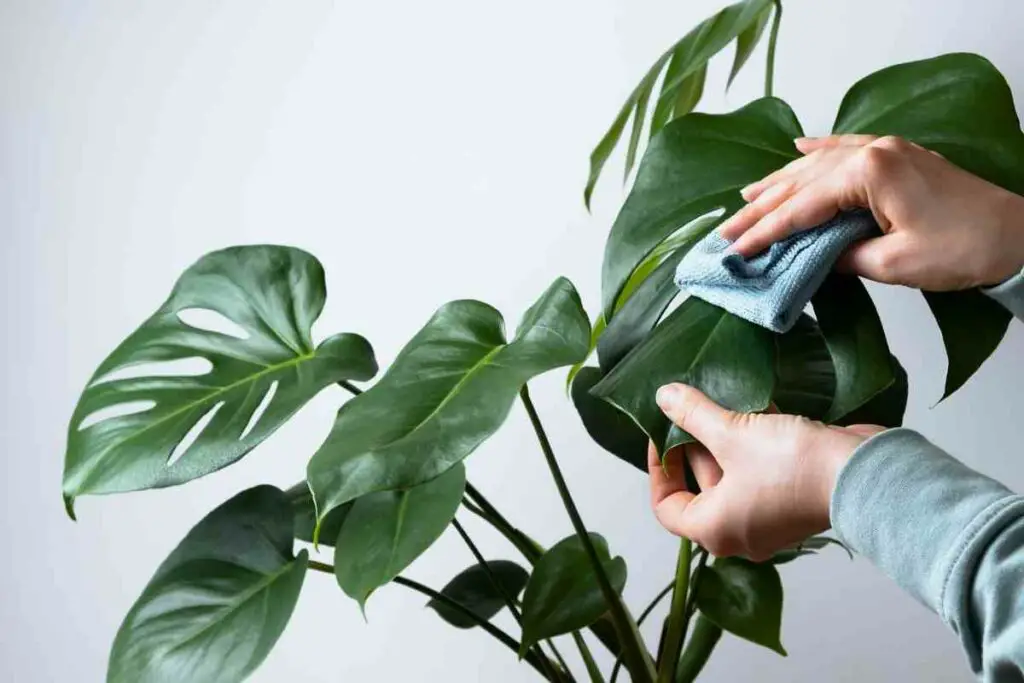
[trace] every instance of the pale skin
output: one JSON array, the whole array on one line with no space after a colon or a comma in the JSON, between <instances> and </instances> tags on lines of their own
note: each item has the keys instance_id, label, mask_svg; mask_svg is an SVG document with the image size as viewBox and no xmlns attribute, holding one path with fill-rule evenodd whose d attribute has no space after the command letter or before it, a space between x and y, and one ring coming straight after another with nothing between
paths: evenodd
<instances>
[{"instance_id":1,"label":"pale skin","mask_svg":"<svg viewBox=\"0 0 1024 683\"><path fill-rule=\"evenodd\" d=\"M884 234L853 245L838 263L841 269L875 281L933 291L945 291L997 284L1021 271L1024 254L1024 199L966 172L934 153L899 138L850 135L796 140L803 157L741 191L748 204L718 228L736 252L749 257L793 233L816 226L846 208L869 207ZM688 537L719 557L738 555L759 561L830 527L829 507L838 472L861 442L884 428L871 425L837 428L796 416L776 414L739 414L720 407L694 388L673 383L658 390L657 402L667 416L701 442L668 453L663 468L653 447L648 454L652 503L658 521L673 534ZM696 494L686 490L681 457L687 457L701 491Z\"/></svg>"}]
</instances>

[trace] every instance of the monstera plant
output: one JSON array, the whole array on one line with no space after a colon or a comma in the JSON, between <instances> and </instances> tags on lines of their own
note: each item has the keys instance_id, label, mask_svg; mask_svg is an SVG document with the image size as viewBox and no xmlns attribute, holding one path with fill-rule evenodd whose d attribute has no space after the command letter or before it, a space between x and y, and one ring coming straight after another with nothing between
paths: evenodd
<instances>
[{"instance_id":1,"label":"monstera plant","mask_svg":"<svg viewBox=\"0 0 1024 683\"><path fill-rule=\"evenodd\" d=\"M778 409L833 423L901 424L907 398L907 375L891 352L869 293L857 278L831 275L791 332L776 335L675 289L672 270L692 245L743 204L738 189L798 157L792 140L803 132L788 104L771 96L773 54L782 10L778 2L745 0L705 20L662 55L640 82L592 155L587 202L606 161L632 121L626 147L627 176L650 134L631 190L608 235L602 274L603 300L591 323L571 282L560 278L546 288L508 336L501 313L479 300L447 302L421 327L379 379L371 344L358 334L340 333L316 342L310 332L327 299L324 272L313 255L286 246L239 246L207 254L184 273L163 305L100 364L74 410L69 431L62 493L70 516L78 497L184 484L234 463L259 445L323 388L336 383L350 392L325 443L308 458L304 478L287 490L266 484L236 494L201 520L157 569L114 638L107 677L111 683L241 681L257 668L285 629L308 572L328 573L362 609L376 591L391 584L422 593L439 618L457 628L482 628L548 681L614 680L624 666L633 682L693 681L724 633L785 654L780 635L783 591L777 566L835 542L819 536L759 564L740 558L714 558L684 539L670 582L636 618L622 600L628 566L577 510L527 387L532 377L567 367L571 399L593 441L628 464L644 471L649 440L662 453L691 437L671 426L654 403L655 388L671 380L692 383L735 411ZM1024 193L1024 140L1008 86L996 68L979 56L956 54L886 68L854 84L839 106L834 132L900 135L1005 188ZM535 542L468 480L462 461L501 427L516 400L523 403L574 533L548 549ZM976 292L925 294L949 356L944 395L957 391L996 348L1010 316ZM771 21L765 97L725 115L691 114L703 91L708 60L735 41L731 78L743 67ZM429 588L402 573L451 526L477 560L443 587ZM484 557L458 520L460 510L484 519L521 559ZM637 628L668 595L671 604L659 644L645 644ZM555 642L565 636L579 649L586 671L572 672ZM616 658L614 671L601 671L589 648L599 643ZM491 621L506 608L519 626L514 636ZM197 311L228 320L229 329L198 322Z\"/></svg>"}]
</instances>

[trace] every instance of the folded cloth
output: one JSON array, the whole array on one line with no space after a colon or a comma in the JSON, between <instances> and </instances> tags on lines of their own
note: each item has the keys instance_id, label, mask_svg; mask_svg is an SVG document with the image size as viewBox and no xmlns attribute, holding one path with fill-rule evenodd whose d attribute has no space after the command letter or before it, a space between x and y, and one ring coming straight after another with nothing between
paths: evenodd
<instances>
[{"instance_id":1,"label":"folded cloth","mask_svg":"<svg viewBox=\"0 0 1024 683\"><path fill-rule=\"evenodd\" d=\"M674 282L681 289L742 318L777 332L786 332L792 327L843 251L854 242L879 233L879 228L870 211L859 209L843 212L817 227L797 233L773 245L766 251L748 260L729 250L731 243L714 231L697 243L678 265Z\"/></svg>"}]
</instances>

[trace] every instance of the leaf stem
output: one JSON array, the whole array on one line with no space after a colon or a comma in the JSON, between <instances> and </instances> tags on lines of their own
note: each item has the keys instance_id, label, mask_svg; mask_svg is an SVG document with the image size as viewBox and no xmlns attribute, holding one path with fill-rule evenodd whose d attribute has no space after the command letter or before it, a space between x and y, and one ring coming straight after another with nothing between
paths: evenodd
<instances>
[{"instance_id":1,"label":"leaf stem","mask_svg":"<svg viewBox=\"0 0 1024 683\"><path fill-rule=\"evenodd\" d=\"M467 482L466 487L467 497L472 501L471 505L466 505L467 509L476 514L489 523L500 533L534 566L545 550L524 533L512 525L471 483Z\"/></svg>"},{"instance_id":2,"label":"leaf stem","mask_svg":"<svg viewBox=\"0 0 1024 683\"><path fill-rule=\"evenodd\" d=\"M685 636L691 618L696 611L696 604L697 596L704 568L706 567L709 557L709 553L703 548L699 546L699 553L700 555L696 569L693 571L690 590L684 618L683 632Z\"/></svg>"},{"instance_id":3,"label":"leaf stem","mask_svg":"<svg viewBox=\"0 0 1024 683\"><path fill-rule=\"evenodd\" d=\"M674 683L693 683L707 662L712 652L722 636L722 629L701 614L697 619L693 633L688 644L679 661Z\"/></svg>"},{"instance_id":4,"label":"leaf stem","mask_svg":"<svg viewBox=\"0 0 1024 683\"><path fill-rule=\"evenodd\" d=\"M453 518L452 525L470 550L477 562L483 569L493 587L499 594L502 598L518 624L522 626L522 616L512 597L509 595L492 571L488 563L465 529L457 518Z\"/></svg>"},{"instance_id":5,"label":"leaf stem","mask_svg":"<svg viewBox=\"0 0 1024 683\"><path fill-rule=\"evenodd\" d=\"M564 506L593 569L598 583L609 609L609 614L617 631L625 663L632 676L634 683L643 683L654 679L654 667L633 622L620 597L611 584L569 490L548 438L530 397L528 387L524 384L520 392L520 396L535 432Z\"/></svg>"},{"instance_id":6,"label":"leaf stem","mask_svg":"<svg viewBox=\"0 0 1024 683\"><path fill-rule=\"evenodd\" d=\"M676 665L685 640L687 602L693 546L689 539L681 537L677 562L672 601L663 643L663 647L659 647L660 657L657 682L662 683L671 683L674 678Z\"/></svg>"},{"instance_id":7,"label":"leaf stem","mask_svg":"<svg viewBox=\"0 0 1024 683\"><path fill-rule=\"evenodd\" d=\"M675 584L674 581L660 591L641 613L637 620L637 626L642 625L646 619L656 607L673 589ZM620 655L616 660L611 674L610 683L615 683L622 666L622 659Z\"/></svg>"},{"instance_id":8,"label":"leaf stem","mask_svg":"<svg viewBox=\"0 0 1024 683\"><path fill-rule=\"evenodd\" d=\"M775 62L776 48L782 15L782 5L781 0L773 0L775 7L769 38L767 51L764 93L766 97L772 97L773 93Z\"/></svg>"},{"instance_id":9,"label":"leaf stem","mask_svg":"<svg viewBox=\"0 0 1024 683\"><path fill-rule=\"evenodd\" d=\"M582 635L579 631L572 631L572 637L578 648L588 673L591 683L606 683L599 668L596 663L591 652Z\"/></svg>"},{"instance_id":10,"label":"leaf stem","mask_svg":"<svg viewBox=\"0 0 1024 683\"><path fill-rule=\"evenodd\" d=\"M363 390L355 386L346 380L340 380L337 384L341 387L348 391L355 396L357 396L363 393Z\"/></svg>"}]
</instances>

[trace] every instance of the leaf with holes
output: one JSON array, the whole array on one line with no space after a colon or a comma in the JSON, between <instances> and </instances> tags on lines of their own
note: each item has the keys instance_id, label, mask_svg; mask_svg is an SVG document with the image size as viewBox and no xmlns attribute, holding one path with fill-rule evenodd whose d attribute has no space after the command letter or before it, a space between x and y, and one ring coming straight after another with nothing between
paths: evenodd
<instances>
[{"instance_id":1,"label":"leaf with holes","mask_svg":"<svg viewBox=\"0 0 1024 683\"><path fill-rule=\"evenodd\" d=\"M649 253L679 228L699 217L719 209L727 216L745 204L739 192L742 187L778 169L799 156L792 140L803 133L792 111L782 100L764 97L732 113L722 115L690 114L672 122L652 141L640 164L636 181L614 223L606 243L602 276L602 305L608 324L614 323L614 307L630 275Z\"/></svg>"},{"instance_id":2,"label":"leaf with holes","mask_svg":"<svg viewBox=\"0 0 1024 683\"><path fill-rule=\"evenodd\" d=\"M524 652L540 640L581 629L599 620L608 608L587 554L579 538L574 535L564 539L547 551L537 563L527 583L523 599L523 626L522 647ZM621 593L626 583L627 567L622 557L611 557L605 538L592 532L590 537L611 584L616 592Z\"/></svg>"},{"instance_id":3,"label":"leaf with holes","mask_svg":"<svg viewBox=\"0 0 1024 683\"><path fill-rule=\"evenodd\" d=\"M488 560L486 566L479 564L473 565L459 574L442 589L440 593L465 607L484 620L489 620L506 607L506 596L515 601L526 585L530 573L514 562L506 560ZM464 614L437 600L431 600L427 606L436 611L443 620L457 628L466 629L477 626L477 622L467 618Z\"/></svg>"},{"instance_id":4,"label":"leaf with holes","mask_svg":"<svg viewBox=\"0 0 1024 683\"><path fill-rule=\"evenodd\" d=\"M682 382L696 387L720 404L739 412L754 412L768 408L774 384L774 344L772 334L767 330L692 296L662 321L649 336L612 369L590 392L607 401L631 417L663 453L674 444L692 440L678 429L672 441L668 442L670 423L655 402L656 389L667 383Z\"/></svg>"},{"instance_id":5,"label":"leaf with holes","mask_svg":"<svg viewBox=\"0 0 1024 683\"><path fill-rule=\"evenodd\" d=\"M805 416L815 420L824 420L832 404L836 387L836 374L826 341L816 321L807 314L801 314L792 329L785 333L775 335L776 353L776 383L772 400L781 413Z\"/></svg>"},{"instance_id":6,"label":"leaf with holes","mask_svg":"<svg viewBox=\"0 0 1024 683\"><path fill-rule=\"evenodd\" d=\"M204 681L212 683L231 683L242 681L261 664L285 628L296 604L306 571L307 551L293 555L291 506L285 494L272 486L260 486L244 491L215 509L193 528L159 568L126 617L117 634L109 660L107 683L137 683L141 681Z\"/></svg>"},{"instance_id":7,"label":"leaf with holes","mask_svg":"<svg viewBox=\"0 0 1024 683\"><path fill-rule=\"evenodd\" d=\"M200 259L181 276L167 301L99 366L75 409L69 429L62 489L70 515L74 498L83 494L112 493L181 484L232 464L265 439L324 387L342 380L368 380L377 372L370 343L356 334L336 334L314 347L310 328L323 309L326 293L323 271L317 259L298 249L274 246L245 246L216 251ZM211 312L241 329L241 336L195 327L182 321L183 312ZM210 368L206 374L161 374L155 364L191 360L205 362ZM103 414L142 404L143 410L112 416Z\"/></svg>"},{"instance_id":8,"label":"leaf with holes","mask_svg":"<svg viewBox=\"0 0 1024 683\"><path fill-rule=\"evenodd\" d=\"M778 572L771 563L754 563L744 559L733 557L719 560L705 568L696 592L696 606L706 617L723 629L739 637L768 648L784 656L786 652L781 643L780 636L783 599L783 588Z\"/></svg>"},{"instance_id":9,"label":"leaf with holes","mask_svg":"<svg viewBox=\"0 0 1024 683\"><path fill-rule=\"evenodd\" d=\"M558 278L524 316L512 341L506 341L501 314L489 305L467 299L442 306L401 352L379 382L341 407L331 434L307 465L307 476L321 520L338 505L370 493L412 487L439 476L471 453L502 425L521 388L530 378L552 369L571 365L587 357L591 328L576 291L568 279Z\"/></svg>"},{"instance_id":10,"label":"leaf with holes","mask_svg":"<svg viewBox=\"0 0 1024 683\"><path fill-rule=\"evenodd\" d=\"M339 586L365 610L365 602L375 590L391 581L434 543L451 523L462 499L465 486L465 468L459 463L437 478L407 489L371 493L354 501L337 537L334 557L335 575Z\"/></svg>"},{"instance_id":11,"label":"leaf with holes","mask_svg":"<svg viewBox=\"0 0 1024 683\"><path fill-rule=\"evenodd\" d=\"M843 98L833 129L837 133L864 133L904 137L937 152L965 170L1018 194L1024 194L1024 139L1009 86L1000 72L988 60L974 54L952 54L893 66L871 74L854 85ZM976 290L961 292L925 294L941 330L949 364L943 397L951 395L971 377L1000 343L1011 318L1009 313Z\"/></svg>"}]
</instances>

